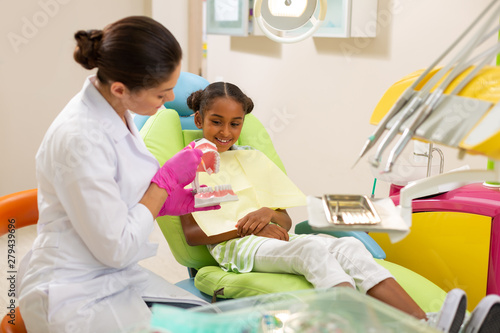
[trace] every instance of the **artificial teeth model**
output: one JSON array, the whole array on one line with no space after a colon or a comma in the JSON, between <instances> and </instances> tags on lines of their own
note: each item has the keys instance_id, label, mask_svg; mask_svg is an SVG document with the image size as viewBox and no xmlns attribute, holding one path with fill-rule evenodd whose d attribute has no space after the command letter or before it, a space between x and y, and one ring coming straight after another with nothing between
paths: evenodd
<instances>
[{"instance_id":1,"label":"artificial teeth model","mask_svg":"<svg viewBox=\"0 0 500 333\"><path fill-rule=\"evenodd\" d=\"M195 207L197 208L216 205L225 202L238 200L237 196L232 189L230 184L221 185L213 187L200 187L198 177L198 172L206 172L210 175L213 173L219 173L220 157L215 144L205 139L201 139L195 143L194 148L199 149L203 151L202 160L198 167L196 176L192 184L195 194Z\"/></svg>"},{"instance_id":2,"label":"artificial teeth model","mask_svg":"<svg viewBox=\"0 0 500 333\"><path fill-rule=\"evenodd\" d=\"M202 150L203 154L202 157L202 161L198 167L196 172L206 172L210 175L213 173L218 173L220 164L220 156L217 150L216 145L204 138L196 142L194 148Z\"/></svg>"},{"instance_id":3,"label":"artificial teeth model","mask_svg":"<svg viewBox=\"0 0 500 333\"><path fill-rule=\"evenodd\" d=\"M204 187L200 188L200 192L195 194L195 207L202 207L211 206L219 204L223 202L233 201L237 201L238 199L237 195L234 192L229 184L224 185L216 186L214 188L210 187Z\"/></svg>"}]
</instances>

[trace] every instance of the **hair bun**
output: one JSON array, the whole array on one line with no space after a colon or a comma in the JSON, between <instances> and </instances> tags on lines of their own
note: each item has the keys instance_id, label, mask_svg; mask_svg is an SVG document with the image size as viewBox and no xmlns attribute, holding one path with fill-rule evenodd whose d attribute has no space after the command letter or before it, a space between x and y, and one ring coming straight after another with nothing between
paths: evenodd
<instances>
[{"instance_id":1,"label":"hair bun","mask_svg":"<svg viewBox=\"0 0 500 333\"><path fill-rule=\"evenodd\" d=\"M86 69L90 69L98 67L99 50L101 43L103 35L103 30L81 30L76 32L74 36L77 43L74 53L74 59L79 63Z\"/></svg>"},{"instance_id":2,"label":"hair bun","mask_svg":"<svg viewBox=\"0 0 500 333\"><path fill-rule=\"evenodd\" d=\"M198 91L194 91L189 97L188 95L187 102L188 108L194 111L194 112L199 111L200 111L200 105L202 97L204 90L196 90Z\"/></svg>"}]
</instances>

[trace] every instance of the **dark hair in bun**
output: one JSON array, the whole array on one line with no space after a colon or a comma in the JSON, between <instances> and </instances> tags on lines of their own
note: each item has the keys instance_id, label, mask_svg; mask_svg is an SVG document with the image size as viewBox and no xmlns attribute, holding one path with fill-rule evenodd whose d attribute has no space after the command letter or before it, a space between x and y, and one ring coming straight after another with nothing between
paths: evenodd
<instances>
[{"instance_id":1,"label":"dark hair in bun","mask_svg":"<svg viewBox=\"0 0 500 333\"><path fill-rule=\"evenodd\" d=\"M76 32L74 36L77 42L77 46L74 52L74 59L79 63L86 69L92 69L97 67L97 60L99 56L98 51L101 44L103 34L102 30L89 30L85 31L81 30Z\"/></svg>"},{"instance_id":2,"label":"dark hair in bun","mask_svg":"<svg viewBox=\"0 0 500 333\"><path fill-rule=\"evenodd\" d=\"M190 109L194 111L198 111L203 119L203 112L210 109L215 99L221 97L231 98L241 104L244 112L246 114L250 113L254 107L253 101L246 95L234 84L225 82L216 82L209 85L204 89L193 92L187 99L187 104Z\"/></svg>"},{"instance_id":3,"label":"dark hair in bun","mask_svg":"<svg viewBox=\"0 0 500 333\"><path fill-rule=\"evenodd\" d=\"M82 30L75 33L77 45L74 52L74 60L87 69L97 68L97 77L102 83L121 82L130 90L137 90L155 87L168 79L180 63L182 56L182 51L178 42L168 29L153 19L145 16L130 16L109 25L102 30Z\"/></svg>"}]
</instances>

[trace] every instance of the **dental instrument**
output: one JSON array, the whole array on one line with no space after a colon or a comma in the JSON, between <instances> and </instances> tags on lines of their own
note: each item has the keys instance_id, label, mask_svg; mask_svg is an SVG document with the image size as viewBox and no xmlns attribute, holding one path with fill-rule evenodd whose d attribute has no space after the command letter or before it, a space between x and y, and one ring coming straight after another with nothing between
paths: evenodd
<instances>
[{"instance_id":1,"label":"dental instrument","mask_svg":"<svg viewBox=\"0 0 500 333\"><path fill-rule=\"evenodd\" d=\"M388 133L384 137L378 147L376 153L374 157L370 162L374 167L378 167L381 160L383 152L392 140L399 132L401 126L421 103L427 93L424 91L418 91L413 97L410 101L408 101L398 114L398 116L394 124L390 128ZM391 123L389 119L388 124Z\"/></svg>"},{"instance_id":2,"label":"dental instrument","mask_svg":"<svg viewBox=\"0 0 500 333\"><path fill-rule=\"evenodd\" d=\"M457 96L464 88L484 67L500 50L500 43L485 52L487 55L477 66L473 67L466 76L447 96L425 121L416 130L415 135L430 141L439 143L454 147L457 147L460 142L488 110L492 104L487 101L482 101L467 97Z\"/></svg>"},{"instance_id":3,"label":"dental instrument","mask_svg":"<svg viewBox=\"0 0 500 333\"><path fill-rule=\"evenodd\" d=\"M423 94L427 94L426 100L415 112L414 116L409 120L410 124L404 129L401 137L391 152L385 168L382 172L386 173L391 171L396 159L397 159L412 137L414 136L417 129L430 115L442 101L446 99L449 95L443 96L444 92L451 82L469 66L467 59L472 52L484 38L481 38L485 33L489 25L497 18L500 13L500 8L496 8L490 17L486 21L486 22L459 53L455 56L453 60L432 77L422 89ZM431 88L434 87L436 81L442 77L449 72L449 73L443 81L433 92L429 94ZM465 86L473 77L469 75L463 80ZM487 61L483 61L477 67L481 68L485 65ZM487 56L486 60L491 60Z\"/></svg>"},{"instance_id":4,"label":"dental instrument","mask_svg":"<svg viewBox=\"0 0 500 333\"><path fill-rule=\"evenodd\" d=\"M387 173L391 171L396 159L397 159L413 136L416 134L420 126L427 120L429 116L435 112L437 107L442 103L446 103L452 99L450 98L461 99L463 98L455 95L457 93L462 90L464 86L468 84L485 65L492 60L492 57L486 57L483 61L474 68L460 83L450 94L446 95L443 93L449 85L462 71L467 65L458 66L452 71L444 81L428 98L425 102L415 113L415 117L408 127L405 128L401 137L396 145L390 153L386 167L383 172ZM491 104L491 103L484 102L485 106L479 109L479 105L475 107L478 108L477 116L482 116L487 110ZM500 43L493 48L493 52L500 49ZM421 136L425 137L422 132L421 130Z\"/></svg>"},{"instance_id":5,"label":"dental instrument","mask_svg":"<svg viewBox=\"0 0 500 333\"><path fill-rule=\"evenodd\" d=\"M417 101L412 102L415 104L408 105L407 110L414 107L415 105L419 103L418 99L422 98L423 93L417 95L415 89L431 72L444 57L448 55L465 37L474 26L476 26L487 12L494 6L497 1L493 0L480 14L464 31L426 70L422 73L412 85L405 90L383 118L375 131L371 136L369 136L362 149L356 161L353 166L354 167L358 162L375 144L385 131L389 123L401 110L405 106L409 100L413 100L416 96ZM380 151L382 151L390 140L393 133L391 133L387 140L387 143L384 143ZM441 74L444 75L445 71Z\"/></svg>"},{"instance_id":6,"label":"dental instrument","mask_svg":"<svg viewBox=\"0 0 500 333\"><path fill-rule=\"evenodd\" d=\"M450 73L447 78L442 84L445 88L438 88L431 99L429 95L430 90L441 77L445 75L447 68L442 69L440 75L436 74L414 97L410 102L408 102L395 119L394 125L388 122L390 128L388 133L378 147L375 156L370 162L374 167L378 168L383 152L395 136L399 133L404 122L409 119L415 110L420 106L420 110L426 110L429 112L439 103L444 101L439 97L444 93L445 89L454 78L460 74L460 70L470 67L474 63L483 56L487 57L484 61L473 70L466 78L462 80L459 86L463 88L479 71L485 65L491 60L488 56L496 54L500 49L499 43L487 51L477 56L469 61L465 64L461 65L455 73ZM395 158L401 153L404 147L408 143L409 139L405 138L397 149L391 153L387 168L382 172L390 172L394 163ZM478 44L482 44L486 39L494 33L498 32L500 26L497 26L479 41ZM457 94L461 89L452 91L449 95ZM421 104L425 97L429 98L423 106ZM482 113L487 110L483 107ZM421 122L416 125L421 124Z\"/></svg>"},{"instance_id":7,"label":"dental instrument","mask_svg":"<svg viewBox=\"0 0 500 333\"><path fill-rule=\"evenodd\" d=\"M500 50L500 43L498 43L492 47L482 54L479 55L470 62L475 62L476 58L481 58L484 54L485 59L468 74L466 78L461 81L452 91L449 95L456 95L460 93L465 86L469 83L472 78L476 76L481 69L495 57ZM500 27L497 27L495 31L496 32L500 31ZM469 67L470 65L465 66Z\"/></svg>"}]
</instances>

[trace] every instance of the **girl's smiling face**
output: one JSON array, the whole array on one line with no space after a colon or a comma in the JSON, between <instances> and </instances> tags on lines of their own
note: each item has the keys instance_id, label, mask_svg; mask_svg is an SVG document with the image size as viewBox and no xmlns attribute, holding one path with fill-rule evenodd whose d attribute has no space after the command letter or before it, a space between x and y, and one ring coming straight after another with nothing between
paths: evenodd
<instances>
[{"instance_id":1,"label":"girl's smiling face","mask_svg":"<svg viewBox=\"0 0 500 333\"><path fill-rule=\"evenodd\" d=\"M195 113L195 123L197 127L203 130L204 137L216 145L219 153L225 152L234 144L235 144L240 135L244 120L245 114L242 104L231 98L225 97L218 97L213 102L210 109L203 111L203 116L198 112Z\"/></svg>"}]
</instances>

